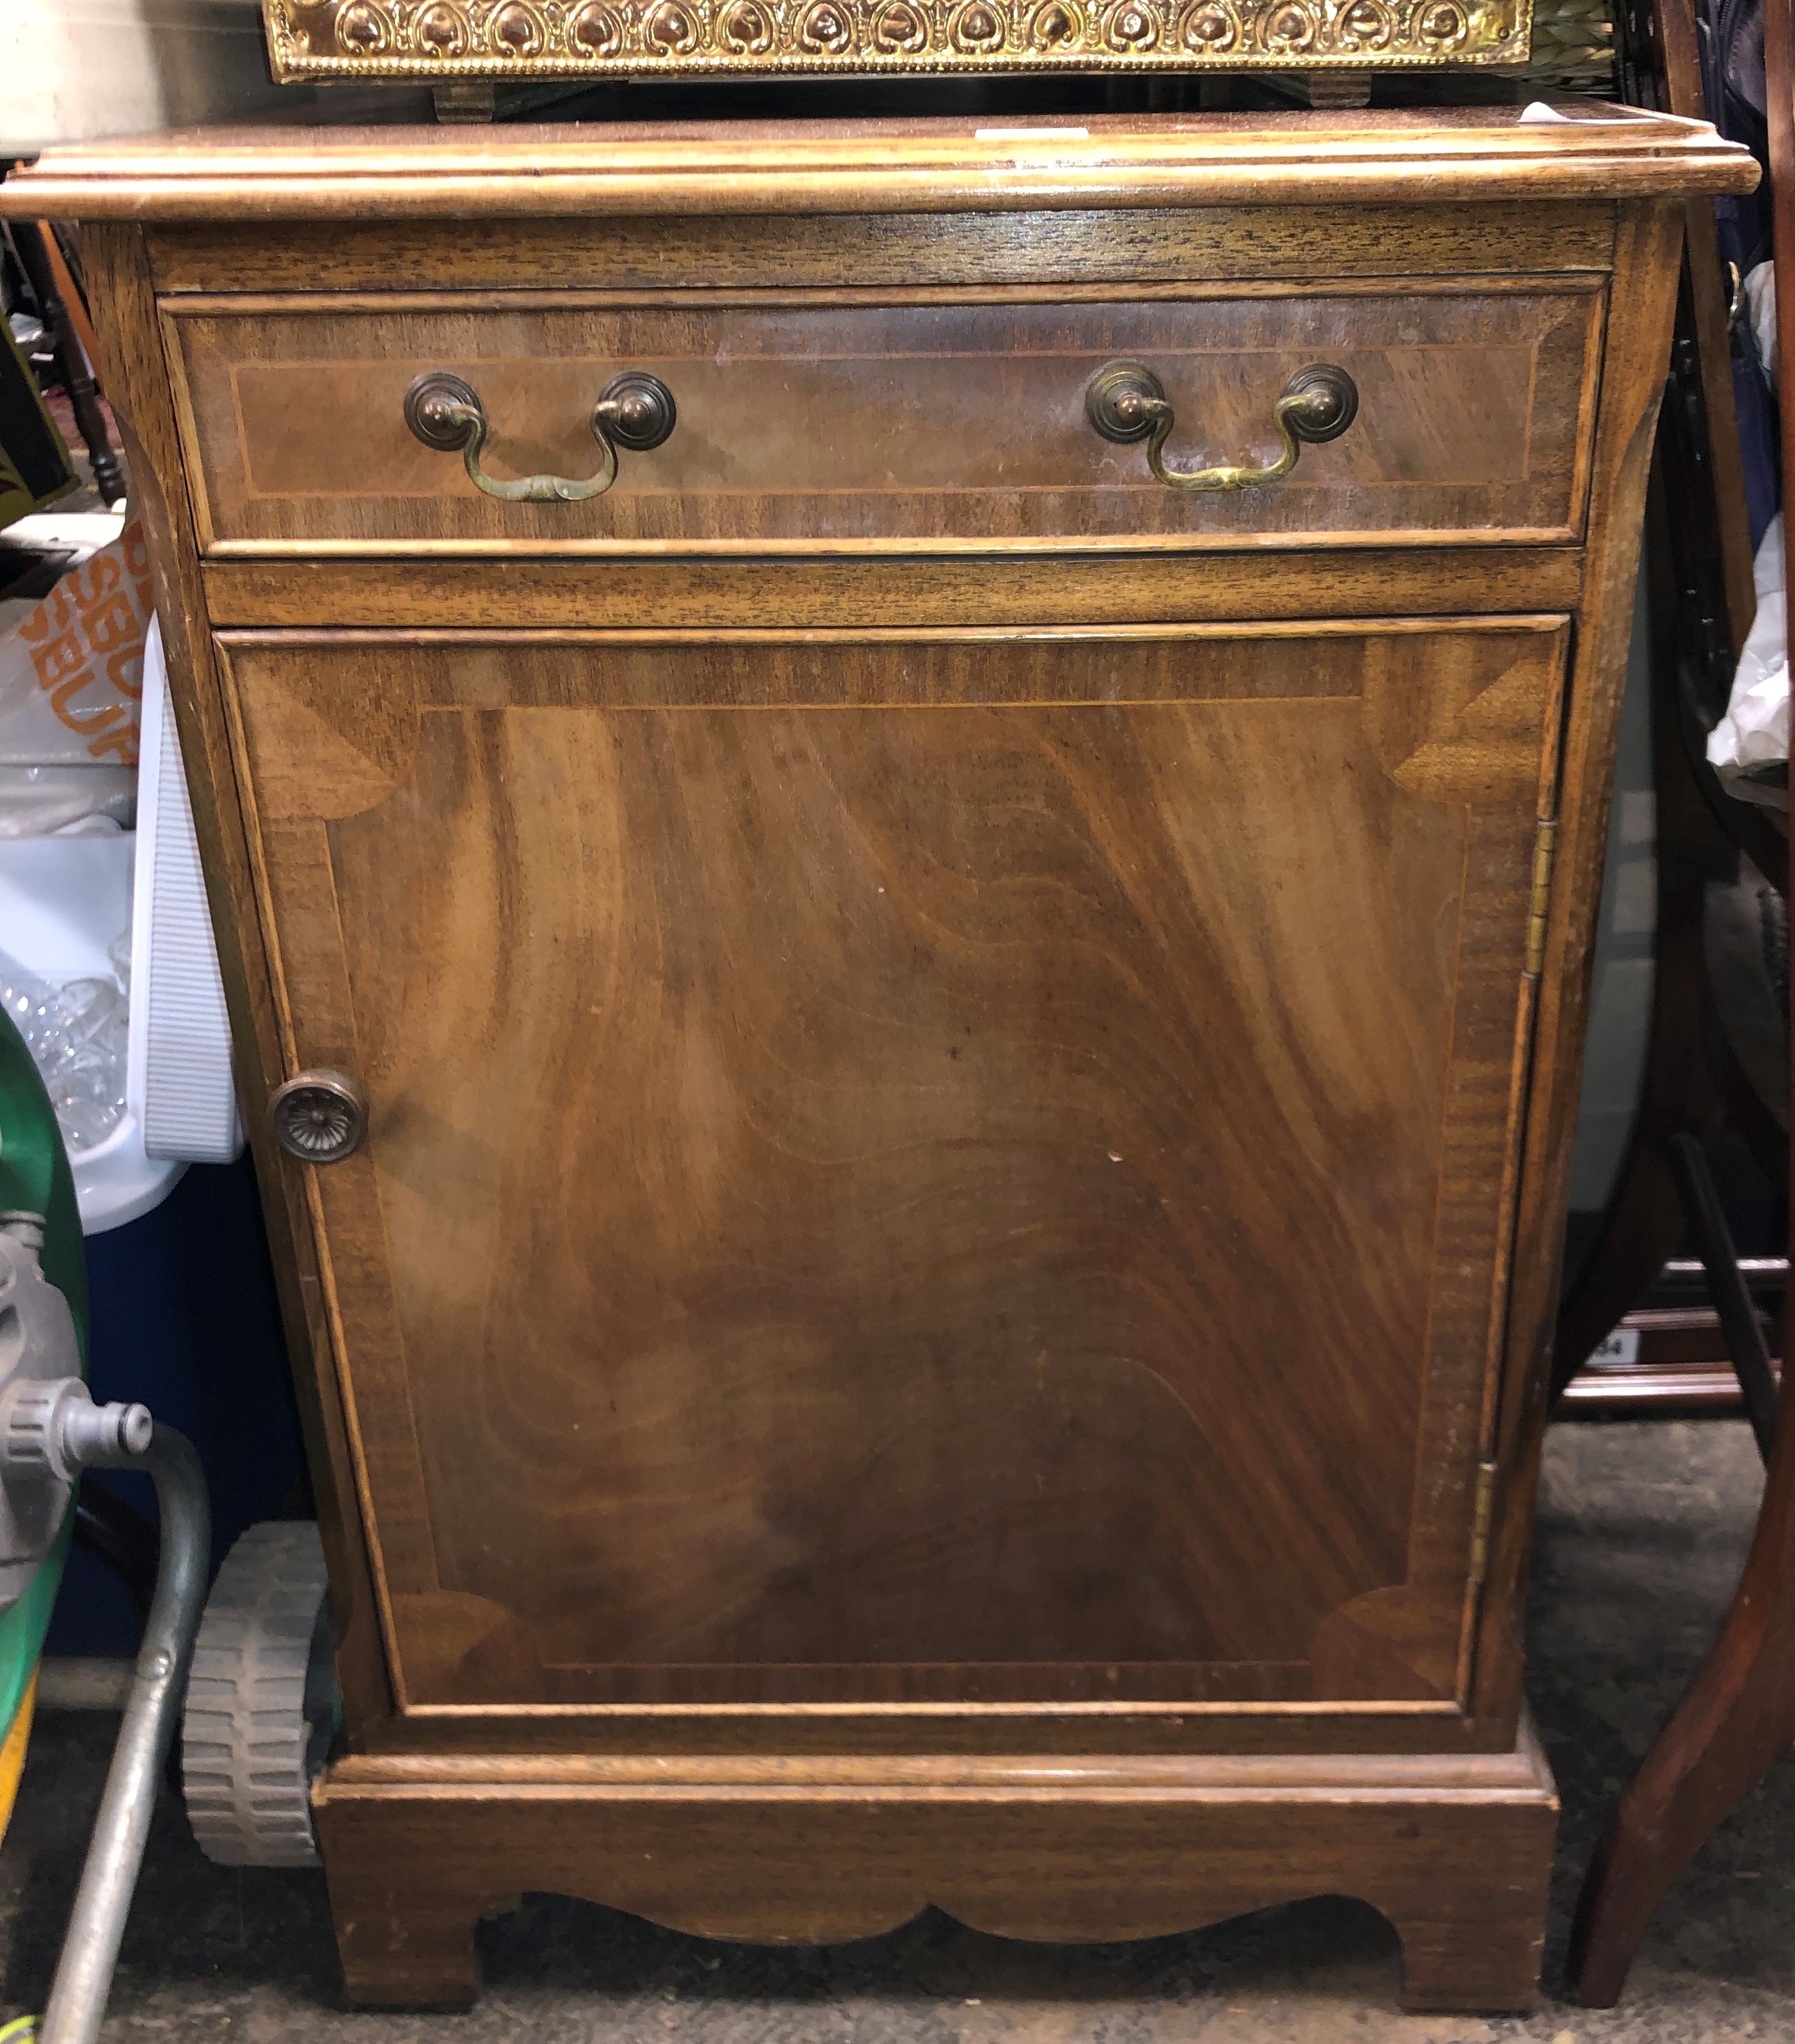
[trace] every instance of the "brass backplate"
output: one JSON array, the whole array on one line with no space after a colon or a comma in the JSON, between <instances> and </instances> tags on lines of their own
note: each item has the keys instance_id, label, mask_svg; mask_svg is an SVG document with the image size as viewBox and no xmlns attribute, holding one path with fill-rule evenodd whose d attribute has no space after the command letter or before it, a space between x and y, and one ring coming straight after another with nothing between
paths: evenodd
<instances>
[{"instance_id":1,"label":"brass backplate","mask_svg":"<svg viewBox=\"0 0 1795 2044\"><path fill-rule=\"evenodd\" d=\"M529 80L609 75L1143 71L1313 71L1522 64L1528 59L1534 0L263 0L273 68L283 83L360 78L426 83L474 79Z\"/></svg>"}]
</instances>

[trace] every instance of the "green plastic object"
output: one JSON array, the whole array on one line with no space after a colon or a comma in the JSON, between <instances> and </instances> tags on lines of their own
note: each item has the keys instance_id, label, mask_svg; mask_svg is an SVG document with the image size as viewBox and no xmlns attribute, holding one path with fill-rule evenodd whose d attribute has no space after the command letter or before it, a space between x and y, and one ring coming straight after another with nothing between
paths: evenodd
<instances>
[{"instance_id":1,"label":"green plastic object","mask_svg":"<svg viewBox=\"0 0 1795 2044\"><path fill-rule=\"evenodd\" d=\"M85 1374L88 1352L89 1327L83 1240L73 1180L52 1107L30 1052L10 1016L0 1008L0 1211L25 1210L44 1216L46 1239L40 1261L45 1275L67 1297L74 1318ZM53 1551L18 1603L0 1616L0 1742L11 1731L38 1662L72 1527L72 1508Z\"/></svg>"}]
</instances>

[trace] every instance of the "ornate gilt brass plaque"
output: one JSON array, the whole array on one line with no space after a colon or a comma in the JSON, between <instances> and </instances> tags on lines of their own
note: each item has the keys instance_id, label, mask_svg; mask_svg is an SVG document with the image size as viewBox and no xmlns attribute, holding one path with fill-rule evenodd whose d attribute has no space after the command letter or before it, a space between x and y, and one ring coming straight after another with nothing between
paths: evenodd
<instances>
[{"instance_id":1,"label":"ornate gilt brass plaque","mask_svg":"<svg viewBox=\"0 0 1795 2044\"><path fill-rule=\"evenodd\" d=\"M563 78L604 75L1142 70L1305 71L1524 63L1528 56L1533 0L263 0L275 76L284 82L389 78L412 81Z\"/></svg>"}]
</instances>

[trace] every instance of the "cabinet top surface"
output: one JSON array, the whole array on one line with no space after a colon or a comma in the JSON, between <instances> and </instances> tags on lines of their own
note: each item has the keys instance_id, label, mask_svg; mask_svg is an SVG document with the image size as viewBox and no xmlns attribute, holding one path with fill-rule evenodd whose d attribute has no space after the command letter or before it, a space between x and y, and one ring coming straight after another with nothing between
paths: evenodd
<instances>
[{"instance_id":1,"label":"cabinet top surface","mask_svg":"<svg viewBox=\"0 0 1795 2044\"><path fill-rule=\"evenodd\" d=\"M1705 124L1584 101L1546 110L1482 107L1368 112L974 119L359 128L211 128L56 150L0 185L0 217L214 220L332 217L347 220L452 213L462 218L670 212L998 211L1100 206L1678 196L1750 190L1758 176L1752 157Z\"/></svg>"}]
</instances>

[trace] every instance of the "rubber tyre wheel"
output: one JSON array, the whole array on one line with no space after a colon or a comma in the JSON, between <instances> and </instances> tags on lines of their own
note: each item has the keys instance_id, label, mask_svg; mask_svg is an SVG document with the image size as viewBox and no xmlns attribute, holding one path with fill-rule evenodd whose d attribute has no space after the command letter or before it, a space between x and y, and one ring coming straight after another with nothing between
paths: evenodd
<instances>
[{"instance_id":1,"label":"rubber tyre wheel","mask_svg":"<svg viewBox=\"0 0 1795 2044\"><path fill-rule=\"evenodd\" d=\"M309 1788L335 1727L336 1695L324 1607L328 1579L317 1526L310 1521L281 1521L252 1525L235 1543L219 1570L198 1629L183 1710L182 1756L186 1805L194 1835L207 1857L221 1865L267 1867L317 1865Z\"/></svg>"}]
</instances>

